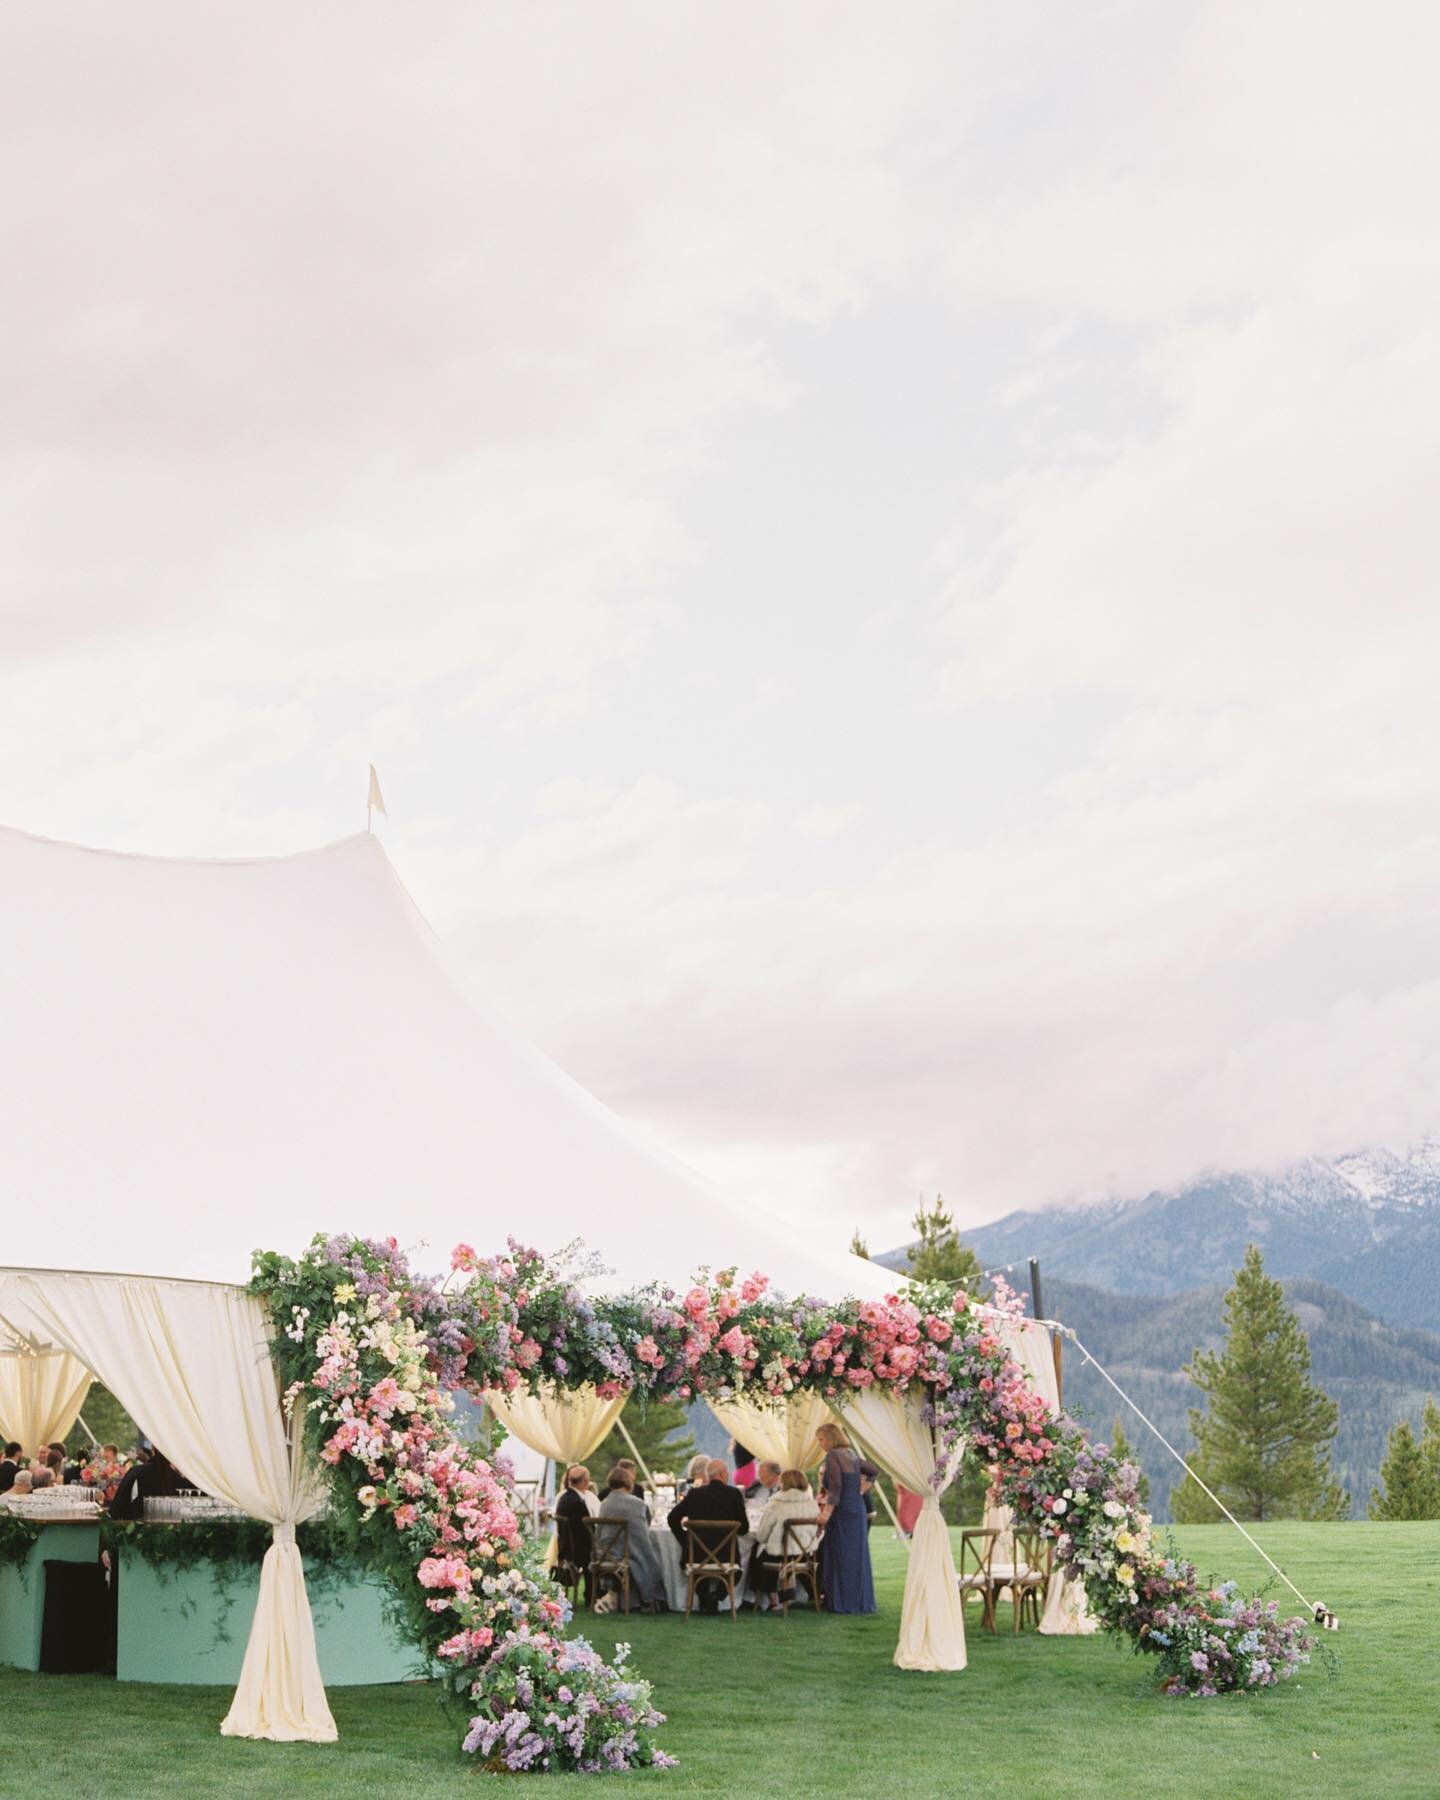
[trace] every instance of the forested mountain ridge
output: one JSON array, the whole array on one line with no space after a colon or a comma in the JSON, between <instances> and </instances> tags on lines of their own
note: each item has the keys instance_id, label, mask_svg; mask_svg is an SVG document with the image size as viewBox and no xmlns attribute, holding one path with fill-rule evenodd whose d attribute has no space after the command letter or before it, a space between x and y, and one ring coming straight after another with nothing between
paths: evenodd
<instances>
[{"instance_id":1,"label":"forested mountain ridge","mask_svg":"<svg viewBox=\"0 0 1440 1800\"><path fill-rule=\"evenodd\" d=\"M1282 1284L1309 1337L1313 1377L1339 1406L1339 1429L1333 1453L1334 1476L1351 1494L1353 1515L1363 1516L1392 1425L1403 1415L1417 1420L1426 1397L1440 1398L1440 1335L1387 1325L1326 1282L1294 1277ZM1182 1371L1197 1347L1218 1348L1223 1340L1221 1306L1229 1280L1168 1296L1120 1294L1079 1283L1046 1278L1046 1311L1074 1330L1083 1345L1182 1453L1189 1448L1188 1412L1201 1398ZM1169 1493L1181 1477L1181 1469L1071 1342L1063 1351L1065 1406L1100 1438L1107 1438L1117 1415L1151 1481L1152 1503L1158 1517L1167 1517Z\"/></svg>"}]
</instances>

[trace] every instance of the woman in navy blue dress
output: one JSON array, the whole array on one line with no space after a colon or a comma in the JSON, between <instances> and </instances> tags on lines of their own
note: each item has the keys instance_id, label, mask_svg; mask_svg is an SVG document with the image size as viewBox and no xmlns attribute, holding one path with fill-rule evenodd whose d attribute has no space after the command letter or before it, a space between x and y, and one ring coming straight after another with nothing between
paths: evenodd
<instances>
[{"instance_id":1,"label":"woman in navy blue dress","mask_svg":"<svg viewBox=\"0 0 1440 1800\"><path fill-rule=\"evenodd\" d=\"M831 1510L821 1542L821 1580L825 1609L842 1614L874 1614L876 1609L868 1540L868 1519L860 1488L861 1460L837 1425L821 1426L816 1437L826 1453L821 1476L822 1493Z\"/></svg>"}]
</instances>

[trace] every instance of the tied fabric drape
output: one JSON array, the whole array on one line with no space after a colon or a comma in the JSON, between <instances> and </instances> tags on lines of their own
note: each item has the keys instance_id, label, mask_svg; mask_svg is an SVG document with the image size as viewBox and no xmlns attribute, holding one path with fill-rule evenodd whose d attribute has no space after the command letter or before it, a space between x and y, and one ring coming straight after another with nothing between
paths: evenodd
<instances>
[{"instance_id":1,"label":"tied fabric drape","mask_svg":"<svg viewBox=\"0 0 1440 1800\"><path fill-rule=\"evenodd\" d=\"M892 1661L900 1668L930 1671L962 1671L967 1665L963 1609L949 1533L939 1507L939 1495L932 1482L937 1458L932 1432L921 1416L924 1402L919 1395L899 1395L870 1388L845 1401L842 1417L863 1450L894 1480L922 1497L922 1507L914 1528L903 1599L899 1639ZM960 1459L956 1458L943 1485L948 1486Z\"/></svg>"},{"instance_id":2,"label":"tied fabric drape","mask_svg":"<svg viewBox=\"0 0 1440 1800\"><path fill-rule=\"evenodd\" d=\"M562 1465L582 1462L605 1439L623 1410L626 1394L603 1400L591 1384L572 1390L557 1390L549 1384L538 1395L519 1388L510 1393L488 1390L485 1400L510 1433L533 1451Z\"/></svg>"},{"instance_id":3,"label":"tied fabric drape","mask_svg":"<svg viewBox=\"0 0 1440 1800\"><path fill-rule=\"evenodd\" d=\"M19 1341L12 1354L9 1345L0 1339L0 1441L17 1440L31 1458L46 1444L64 1439L75 1424L92 1381L91 1372L65 1350L45 1348L38 1351Z\"/></svg>"},{"instance_id":4,"label":"tied fabric drape","mask_svg":"<svg viewBox=\"0 0 1440 1800\"><path fill-rule=\"evenodd\" d=\"M295 1543L295 1526L318 1508L322 1491L315 1472L293 1451L269 1349L269 1325L261 1304L238 1288L138 1278L16 1272L0 1276L0 1318L18 1311L52 1342L62 1345L92 1369L179 1469L205 1491L272 1525L275 1536L262 1565L259 1595L235 1700L220 1730L226 1735L290 1741L334 1742L337 1733L321 1680L301 1555Z\"/></svg>"},{"instance_id":5,"label":"tied fabric drape","mask_svg":"<svg viewBox=\"0 0 1440 1800\"><path fill-rule=\"evenodd\" d=\"M731 1436L761 1459L778 1462L782 1470L812 1468L822 1457L815 1432L833 1416L823 1397L809 1391L799 1391L772 1401L736 1395L725 1401L706 1397L712 1413Z\"/></svg>"}]
</instances>

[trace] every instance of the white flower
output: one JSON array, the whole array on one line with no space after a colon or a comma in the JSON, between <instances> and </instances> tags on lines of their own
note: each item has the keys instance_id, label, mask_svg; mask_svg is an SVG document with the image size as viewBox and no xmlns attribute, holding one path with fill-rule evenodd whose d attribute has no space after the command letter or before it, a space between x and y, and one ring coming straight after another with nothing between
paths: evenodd
<instances>
[{"instance_id":1,"label":"white flower","mask_svg":"<svg viewBox=\"0 0 1440 1800\"><path fill-rule=\"evenodd\" d=\"M1052 1510L1055 1515L1062 1515L1067 1509L1067 1501L1063 1498L1057 1498L1054 1502Z\"/></svg>"},{"instance_id":2,"label":"white flower","mask_svg":"<svg viewBox=\"0 0 1440 1800\"><path fill-rule=\"evenodd\" d=\"M1119 1519L1125 1517L1125 1507L1115 1500L1108 1500L1103 1503L1102 1510L1106 1516L1112 1519Z\"/></svg>"}]
</instances>

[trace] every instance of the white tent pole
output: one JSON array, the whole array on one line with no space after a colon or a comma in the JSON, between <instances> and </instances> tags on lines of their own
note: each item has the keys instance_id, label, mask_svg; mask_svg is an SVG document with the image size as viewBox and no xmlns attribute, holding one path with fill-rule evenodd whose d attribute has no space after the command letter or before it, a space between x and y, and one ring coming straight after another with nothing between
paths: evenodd
<instances>
[{"instance_id":1,"label":"white tent pole","mask_svg":"<svg viewBox=\"0 0 1440 1800\"><path fill-rule=\"evenodd\" d=\"M655 1478L645 1462L624 1422L623 1413L617 1417L616 1423L627 1445L630 1449L646 1481L653 1487Z\"/></svg>"},{"instance_id":2,"label":"white tent pole","mask_svg":"<svg viewBox=\"0 0 1440 1800\"><path fill-rule=\"evenodd\" d=\"M98 1447L99 1441L89 1426L82 1413L77 1416L77 1421L84 1431L92 1447Z\"/></svg>"}]
</instances>

